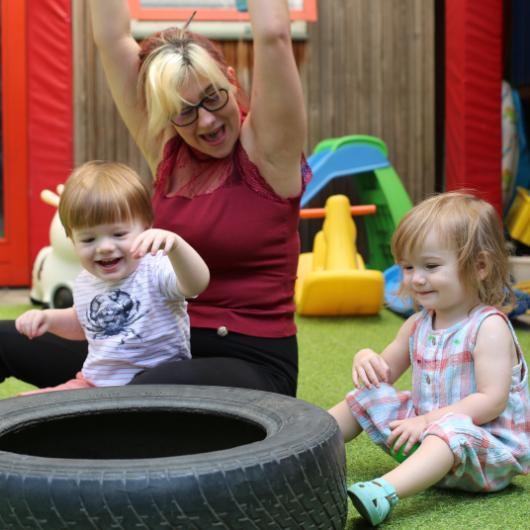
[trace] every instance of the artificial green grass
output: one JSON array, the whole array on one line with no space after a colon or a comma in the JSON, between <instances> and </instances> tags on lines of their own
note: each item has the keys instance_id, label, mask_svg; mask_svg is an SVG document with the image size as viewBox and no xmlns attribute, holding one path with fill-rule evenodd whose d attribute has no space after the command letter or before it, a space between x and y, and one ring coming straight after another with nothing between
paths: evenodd
<instances>
[{"instance_id":1,"label":"artificial green grass","mask_svg":"<svg viewBox=\"0 0 530 530\"><path fill-rule=\"evenodd\" d=\"M354 353L362 347L369 347L379 352L393 339L403 319L384 309L378 316L342 318L297 318L299 330L300 371L298 397L325 409L340 401L351 387L351 367ZM502 492L490 494L468 494L432 488L413 497L400 501L387 521L380 528L411 530L516 530L530 528L530 476L515 478L512 485ZM386 472L396 465L395 461L370 442L366 435L362 434L346 447L348 483L375 478ZM30 387L16 380L11 379L0 385L0 399L11 396ZM530 328L520 325L516 330L527 361L530 361ZM30 306L0 306L0 319L14 318ZM367 528L366 524L350 506L346 530ZM400 389L410 388L410 372L406 372L396 384Z\"/></svg>"},{"instance_id":2,"label":"artificial green grass","mask_svg":"<svg viewBox=\"0 0 530 530\"><path fill-rule=\"evenodd\" d=\"M13 378L9 378L0 385L0 399L12 396L20 392L26 391L34 388L34 387ZM21 304L22 305L0 305L0 320L5 320L14 319L27 310L34 308L34 306Z\"/></svg>"},{"instance_id":3,"label":"artificial green grass","mask_svg":"<svg viewBox=\"0 0 530 530\"><path fill-rule=\"evenodd\" d=\"M392 340L404 319L384 309L378 316L342 318L298 318L299 333L300 371L298 397L327 409L342 399L352 386L351 377L352 359L356 351L364 347L380 351ZM433 488L415 496L400 501L390 516L379 528L407 530L508 530L530 529L530 476L515 478L511 486L501 492L489 494L469 494ZM372 443L364 433L346 446L348 483L369 480L384 474L396 465L395 461ZM530 362L530 327L518 324L516 331L527 361ZM349 504L347 530L367 527L355 510ZM410 389L410 370L395 383L398 388Z\"/></svg>"}]
</instances>

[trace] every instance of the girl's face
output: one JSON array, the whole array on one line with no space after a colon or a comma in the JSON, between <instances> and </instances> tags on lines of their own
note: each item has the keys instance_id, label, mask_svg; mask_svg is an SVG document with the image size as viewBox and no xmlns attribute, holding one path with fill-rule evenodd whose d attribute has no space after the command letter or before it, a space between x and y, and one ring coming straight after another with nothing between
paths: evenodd
<instances>
[{"instance_id":1,"label":"girl's face","mask_svg":"<svg viewBox=\"0 0 530 530\"><path fill-rule=\"evenodd\" d=\"M404 286L418 304L428 310L434 311L436 315L436 328L445 328L465 318L473 307L479 303L478 293L473 289L462 283L458 271L457 254L453 249L449 249L436 232L431 230L423 244L400 262L402 268Z\"/></svg>"},{"instance_id":2,"label":"girl's face","mask_svg":"<svg viewBox=\"0 0 530 530\"><path fill-rule=\"evenodd\" d=\"M224 158L231 153L240 133L240 113L234 94L229 90L227 104L218 110L212 111L208 110L202 106L196 107L197 119L192 123L185 126L175 126L176 131L188 145L214 158ZM181 96L190 106L184 106L182 112L193 112L191 106L196 105L209 96L215 95L215 90L210 80L200 77L191 80L181 91Z\"/></svg>"}]
</instances>

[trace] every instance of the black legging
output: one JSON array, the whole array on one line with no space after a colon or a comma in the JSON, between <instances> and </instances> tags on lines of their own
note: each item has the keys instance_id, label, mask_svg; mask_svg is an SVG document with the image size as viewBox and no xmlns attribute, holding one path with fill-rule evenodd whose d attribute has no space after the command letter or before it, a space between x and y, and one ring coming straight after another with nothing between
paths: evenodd
<instances>
[{"instance_id":1,"label":"black legging","mask_svg":"<svg viewBox=\"0 0 530 530\"><path fill-rule=\"evenodd\" d=\"M260 338L231 333L223 337L219 336L215 330L191 328L191 360L167 362L138 374L129 384L198 384L259 389L294 396L296 392L298 365L297 341L295 336L283 338ZM0 321L0 382L11 376L41 388L60 384L74 377L81 368L87 353L86 341L69 341L48 333L31 341L17 331L13 321Z\"/></svg>"}]
</instances>

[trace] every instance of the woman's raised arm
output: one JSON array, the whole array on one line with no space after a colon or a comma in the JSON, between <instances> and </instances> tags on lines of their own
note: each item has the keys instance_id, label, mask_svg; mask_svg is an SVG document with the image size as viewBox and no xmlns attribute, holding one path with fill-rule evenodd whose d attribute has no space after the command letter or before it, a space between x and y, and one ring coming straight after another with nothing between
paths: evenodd
<instances>
[{"instance_id":1,"label":"woman's raised arm","mask_svg":"<svg viewBox=\"0 0 530 530\"><path fill-rule=\"evenodd\" d=\"M260 170L263 176L276 192L283 197L297 196L301 192L300 158L304 143L306 131L306 116L302 89L292 47L288 6L287 0L248 0L254 43L254 63L250 115L243 128L241 140L250 157Z\"/></svg>"},{"instance_id":2,"label":"woman's raised arm","mask_svg":"<svg viewBox=\"0 0 530 530\"><path fill-rule=\"evenodd\" d=\"M127 0L90 0L90 5L94 40L99 52L102 64L113 99L129 131L146 157L150 164L154 154L145 152L145 146L142 140L145 130L146 112L137 95L137 86L139 62L139 46L133 37L130 30L130 15Z\"/></svg>"}]
</instances>

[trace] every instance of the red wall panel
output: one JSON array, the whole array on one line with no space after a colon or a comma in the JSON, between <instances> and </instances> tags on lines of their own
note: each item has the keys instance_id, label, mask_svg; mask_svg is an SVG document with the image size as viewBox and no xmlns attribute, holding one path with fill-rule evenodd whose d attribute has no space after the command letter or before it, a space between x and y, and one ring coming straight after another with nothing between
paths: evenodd
<instances>
[{"instance_id":1,"label":"red wall panel","mask_svg":"<svg viewBox=\"0 0 530 530\"><path fill-rule=\"evenodd\" d=\"M56 185L64 181L72 170L73 158L72 35L71 0L28 0L27 38L28 56L28 119L30 231L30 257L32 261L39 250L49 242L49 225L54 212L53 208L42 203L39 196L42 189L48 188L55 189Z\"/></svg>"},{"instance_id":2,"label":"red wall panel","mask_svg":"<svg viewBox=\"0 0 530 530\"><path fill-rule=\"evenodd\" d=\"M2 153L3 216L4 229L0 242L0 286L26 285L29 276L28 211L27 189L28 185L27 104L26 32L26 1L10 2L3 0L1 4L2 28Z\"/></svg>"},{"instance_id":3,"label":"red wall panel","mask_svg":"<svg viewBox=\"0 0 530 530\"><path fill-rule=\"evenodd\" d=\"M501 213L501 159L502 155L501 118L502 44L502 0L446 0L446 128L445 132L446 154L446 190L465 188L473 189L483 198L491 202Z\"/></svg>"}]
</instances>

